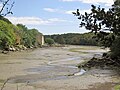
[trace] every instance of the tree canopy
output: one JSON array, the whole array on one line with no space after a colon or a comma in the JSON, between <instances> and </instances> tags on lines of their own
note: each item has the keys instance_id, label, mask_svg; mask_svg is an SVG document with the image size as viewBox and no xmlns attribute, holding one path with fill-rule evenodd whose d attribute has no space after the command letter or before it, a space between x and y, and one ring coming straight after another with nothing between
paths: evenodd
<instances>
[{"instance_id":1,"label":"tree canopy","mask_svg":"<svg viewBox=\"0 0 120 90\"><path fill-rule=\"evenodd\" d=\"M28 29L25 25L19 24L16 25L16 26L11 23L7 18L4 17L9 14L13 14L12 11L12 7L13 7L15 2L12 0L0 0L0 6L1 4L0 13L0 48L5 49L6 47L18 45L23 45L27 47L36 46L41 45L41 40L42 34L36 29Z\"/></svg>"},{"instance_id":2,"label":"tree canopy","mask_svg":"<svg viewBox=\"0 0 120 90\"><path fill-rule=\"evenodd\" d=\"M66 33L68 34L64 34L58 35L60 34L50 35L45 35L45 38L52 38L56 43L61 44L77 45L95 45L93 46L97 45L98 45L98 44L95 39L94 37L93 39L94 34L92 33L86 33L82 34L76 33Z\"/></svg>"},{"instance_id":3,"label":"tree canopy","mask_svg":"<svg viewBox=\"0 0 120 90\"><path fill-rule=\"evenodd\" d=\"M47 44L51 46L53 43L54 45L54 40L50 38L46 38L45 41Z\"/></svg>"},{"instance_id":4,"label":"tree canopy","mask_svg":"<svg viewBox=\"0 0 120 90\"><path fill-rule=\"evenodd\" d=\"M78 8L77 11L78 12L73 12L73 14L77 16L80 21L80 27L84 27L88 30L90 30L90 31L95 33L97 35L97 39L101 44L102 45L106 47L110 47L111 51L111 53L118 57L120 56L120 53L119 53L114 54L115 52L120 52L119 47L120 49L120 46L116 47L116 45L120 44L119 40L120 34L120 0L116 0L109 10L105 10L105 8L97 7L93 5L91 5L92 9L91 8L91 13L89 13L85 12L85 14L81 14Z\"/></svg>"},{"instance_id":5,"label":"tree canopy","mask_svg":"<svg viewBox=\"0 0 120 90\"><path fill-rule=\"evenodd\" d=\"M0 21L0 46L3 47L9 45L13 45L15 42L15 34L13 30L14 25L10 24L7 23L1 20Z\"/></svg>"},{"instance_id":6,"label":"tree canopy","mask_svg":"<svg viewBox=\"0 0 120 90\"><path fill-rule=\"evenodd\" d=\"M19 24L15 25L17 26L14 25L7 19L2 16L1 15L0 24L0 47L1 49L5 49L6 47L8 48L10 46L23 45L27 47L35 46L35 47L40 45L41 44L40 40L41 42L41 38L42 34L36 29L28 29L25 25Z\"/></svg>"}]
</instances>

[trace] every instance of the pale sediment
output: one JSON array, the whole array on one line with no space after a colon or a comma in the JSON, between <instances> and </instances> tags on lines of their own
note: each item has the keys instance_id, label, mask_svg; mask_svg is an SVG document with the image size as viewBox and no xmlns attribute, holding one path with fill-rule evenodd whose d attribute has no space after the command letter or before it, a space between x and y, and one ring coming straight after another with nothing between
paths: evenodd
<instances>
[{"instance_id":1,"label":"pale sediment","mask_svg":"<svg viewBox=\"0 0 120 90\"><path fill-rule=\"evenodd\" d=\"M107 71L101 70L96 70L98 69L88 71L86 72L82 75L76 75L78 74L80 70L76 67L76 65L89 59L96 53L96 52L101 53L105 50L100 50L100 48L96 47L92 47L92 49L88 47L82 46L70 46L66 47L62 47L42 48L34 50L14 53L7 54L9 55L0 54L0 80L5 80L9 78L10 79L6 85L4 89L5 90L16 90L16 87L20 89L21 90L84 90L97 90L99 89L95 89L105 83L108 83L109 88L108 90L114 86L113 84L117 82L118 84L118 78L115 72L113 72L110 70L105 70ZM73 49L73 48L77 48L79 49L77 52L71 52L70 49L74 50ZM79 53L79 51L81 48L81 51L80 52L84 52L86 51L87 53ZM3 83L4 82L0 82L2 86ZM92 50L93 48L94 52ZM100 89L103 90L105 89Z\"/></svg>"}]
</instances>

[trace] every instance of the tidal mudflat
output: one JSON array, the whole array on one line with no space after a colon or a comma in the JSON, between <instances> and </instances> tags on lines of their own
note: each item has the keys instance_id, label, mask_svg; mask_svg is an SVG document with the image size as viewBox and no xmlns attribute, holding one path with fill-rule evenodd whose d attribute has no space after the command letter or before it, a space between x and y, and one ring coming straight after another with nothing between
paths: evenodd
<instances>
[{"instance_id":1,"label":"tidal mudflat","mask_svg":"<svg viewBox=\"0 0 120 90\"><path fill-rule=\"evenodd\" d=\"M4 90L115 90L113 89L116 84L119 84L119 77L115 71L110 69L100 70L102 69L92 69L88 71L81 70L76 66L79 64L91 59L94 56L101 56L103 52L107 51L94 46L67 46L65 47L56 47L44 48L40 48L33 50L24 51L20 52L15 52L7 54L0 54L0 87L2 87L4 82L8 79L8 80L3 89Z\"/></svg>"}]
</instances>

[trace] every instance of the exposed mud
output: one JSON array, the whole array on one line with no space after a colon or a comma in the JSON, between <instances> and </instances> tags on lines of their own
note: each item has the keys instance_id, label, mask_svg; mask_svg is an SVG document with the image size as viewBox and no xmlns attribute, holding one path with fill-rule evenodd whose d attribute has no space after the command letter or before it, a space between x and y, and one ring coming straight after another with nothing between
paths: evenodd
<instances>
[{"instance_id":1,"label":"exposed mud","mask_svg":"<svg viewBox=\"0 0 120 90\"><path fill-rule=\"evenodd\" d=\"M66 47L60 47L44 48L28 51L19 52L11 53L7 55L1 54L0 57L0 80L4 81L9 78L9 80L4 88L4 90L17 90L16 88L20 89L21 90L113 90L114 86L119 83L119 77L117 73L109 68L103 69L105 70L98 69L94 69L94 68L88 71L82 70L81 70L75 66L78 64L84 62L96 55L100 57L103 52L106 52L106 50L101 49L97 47L79 46L70 46ZM74 48L78 48L76 53L74 49ZM0 84L2 87L3 82L0 82L2 84ZM69 50L72 49L73 51ZM83 53L86 52L88 53Z\"/></svg>"}]
</instances>

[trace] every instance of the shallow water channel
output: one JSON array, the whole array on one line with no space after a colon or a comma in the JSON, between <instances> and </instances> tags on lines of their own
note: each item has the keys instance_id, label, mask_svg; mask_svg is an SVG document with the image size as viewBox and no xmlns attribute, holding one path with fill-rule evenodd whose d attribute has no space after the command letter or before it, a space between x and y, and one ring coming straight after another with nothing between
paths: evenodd
<instances>
[{"instance_id":1,"label":"shallow water channel","mask_svg":"<svg viewBox=\"0 0 120 90\"><path fill-rule=\"evenodd\" d=\"M71 47L55 48L44 48L31 51L26 51L14 53L12 53L8 55L0 55L0 71L3 73L0 73L0 79L9 79L8 83L10 84L23 83L29 83L29 85L38 87L35 85L39 84L38 86L42 85L39 83L46 82L45 85L40 86L42 87L43 88L47 88L51 87L53 89L44 89L47 90L58 90L53 88L65 87L64 86L65 84L63 83L67 83L68 87L68 88L62 90L69 90L69 86L73 85L72 89L70 90L80 90L79 88L83 88L91 84L106 82L107 80L109 81L109 75L112 76L114 75L111 70L104 70L99 72L99 70L98 69L92 70L88 72L83 69L81 69L77 68L77 64L84 62L87 60L88 60L94 56L98 56L100 57L103 52L107 52L104 50L102 50L96 47L91 49L91 48L82 47L82 49L81 50L81 46L69 46ZM76 52L71 52L70 49L77 48L78 48L78 51ZM101 78L97 79L98 75L101 75ZM55 82L58 81L58 83L55 87L54 85L57 83ZM105 77L104 80L103 81L103 77ZM78 89L74 89L74 88L78 88ZM107 77L108 75L108 78L105 78ZM4 66L5 68L2 67ZM92 79L94 80L89 80ZM46 86L44 87L41 86Z\"/></svg>"},{"instance_id":2,"label":"shallow water channel","mask_svg":"<svg viewBox=\"0 0 120 90\"><path fill-rule=\"evenodd\" d=\"M96 53L101 56L101 53L104 53L102 52L98 52L98 50L84 50L82 51L87 52L86 54L82 53L79 55L78 56L70 54L73 56L71 56L68 54L69 57L62 56L62 59L58 58L56 59L58 60L55 59L54 58L55 57L48 54L51 52L47 52L47 54L49 58L49 59L53 58L54 59L54 60L50 60L45 64L44 65L40 65L36 67L33 67L25 69L23 70L25 71L29 74L25 75L19 75L14 77L10 77L10 78L9 82L12 83L24 83L28 82L31 83L39 81L55 80L66 79L72 78L77 76L82 75L86 72L84 69L80 69L76 66L81 62L84 62L84 59L89 59L93 57ZM32 60L32 58L28 58L28 60ZM33 52L37 54L39 52L35 52L35 51ZM55 55L60 55L58 54L57 54ZM56 53L58 53L57 51ZM39 56L38 58L40 58Z\"/></svg>"},{"instance_id":3,"label":"shallow water channel","mask_svg":"<svg viewBox=\"0 0 120 90\"><path fill-rule=\"evenodd\" d=\"M51 61L49 62L45 65L39 66L32 68L25 69L25 71L26 71L30 74L19 76L11 77L9 81L11 83L24 83L28 82L30 83L42 80L42 81L51 80L55 80L64 79L73 78L68 76L72 76L76 75L75 76L84 74L85 72L85 70L81 69L81 70L76 66L68 63L72 61L77 62L79 62L81 59L81 57L71 57L73 58L69 58L55 61Z\"/></svg>"}]
</instances>

